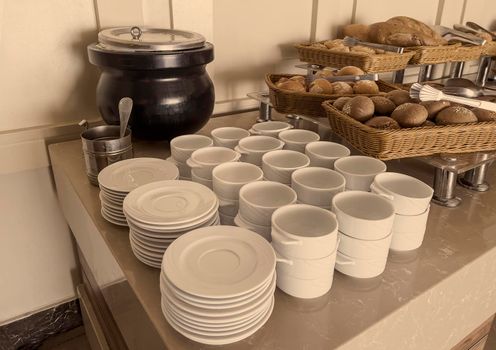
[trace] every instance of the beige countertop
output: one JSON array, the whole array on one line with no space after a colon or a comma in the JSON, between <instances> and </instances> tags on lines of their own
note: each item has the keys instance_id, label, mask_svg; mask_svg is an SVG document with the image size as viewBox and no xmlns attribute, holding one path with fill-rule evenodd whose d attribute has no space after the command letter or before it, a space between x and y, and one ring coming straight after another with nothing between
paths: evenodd
<instances>
[{"instance_id":1,"label":"beige countertop","mask_svg":"<svg viewBox=\"0 0 496 350\"><path fill-rule=\"evenodd\" d=\"M256 333L244 340L224 347L230 349L331 349L349 350L382 349L449 349L496 311L496 192L494 188L485 193L477 193L458 187L457 195L463 199L460 207L449 209L432 204L424 244L414 252L390 254L385 272L379 277L368 280L357 280L336 272L332 288L328 294L314 300L299 300L277 290L275 308L268 322ZM126 229L106 222L100 215L99 189L89 184L85 174L80 140L50 145L50 155L56 177L59 194L71 190L75 195L67 202L63 202L64 213L69 213L68 206L74 206L84 211L82 217L90 232L94 228L102 238L128 283L165 346L171 349L201 349L210 347L190 341L173 330L163 317L160 309L159 270L148 267L137 260L131 250ZM212 119L200 133L205 133L214 128L227 125L247 128L255 122L254 112ZM388 161L389 169L402 169L432 184L433 170L419 163L408 161ZM134 144L136 157L145 156L166 158L170 152L166 142L139 142ZM490 185L496 186L496 176L491 168L487 177ZM71 227L75 219L66 214Z\"/></svg>"}]
</instances>

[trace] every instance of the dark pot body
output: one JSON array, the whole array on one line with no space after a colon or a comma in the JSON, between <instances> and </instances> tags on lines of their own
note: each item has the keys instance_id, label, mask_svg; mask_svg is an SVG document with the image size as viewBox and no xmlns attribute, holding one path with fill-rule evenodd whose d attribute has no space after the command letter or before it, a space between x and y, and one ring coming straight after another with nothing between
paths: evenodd
<instances>
[{"instance_id":1,"label":"dark pot body","mask_svg":"<svg viewBox=\"0 0 496 350\"><path fill-rule=\"evenodd\" d=\"M133 98L133 108L129 124L134 136L138 138L155 140L172 138L179 135L196 132L207 122L213 110L215 98L214 86L205 69L207 63L213 60L213 47L207 43L208 47L175 53L110 53L99 50L96 46L88 48L90 62L98 66L102 72L96 89L97 105L102 117L107 124L115 125L119 124L118 104L120 99L127 96Z\"/></svg>"}]
</instances>

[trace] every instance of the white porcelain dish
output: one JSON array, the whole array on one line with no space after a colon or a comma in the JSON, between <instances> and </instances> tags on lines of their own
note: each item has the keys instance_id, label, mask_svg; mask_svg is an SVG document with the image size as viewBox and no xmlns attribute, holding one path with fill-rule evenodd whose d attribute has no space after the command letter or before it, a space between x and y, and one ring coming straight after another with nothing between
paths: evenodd
<instances>
[{"instance_id":1,"label":"white porcelain dish","mask_svg":"<svg viewBox=\"0 0 496 350\"><path fill-rule=\"evenodd\" d=\"M364 240L351 237L343 233L339 232L338 237L339 242L338 251L350 257L354 258L371 260L378 259L387 259L392 237L392 233L390 233L384 238L376 240Z\"/></svg>"},{"instance_id":2,"label":"white porcelain dish","mask_svg":"<svg viewBox=\"0 0 496 350\"><path fill-rule=\"evenodd\" d=\"M332 199L337 193L345 191L345 178L339 173L330 169L319 167L305 167L307 168L299 169L292 173L291 180L291 186L297 194L299 202L321 207L330 207Z\"/></svg>"},{"instance_id":3,"label":"white porcelain dish","mask_svg":"<svg viewBox=\"0 0 496 350\"><path fill-rule=\"evenodd\" d=\"M349 156L347 157L340 158L334 162L334 169L342 174L346 180L346 189L349 190L370 191L370 186L374 180L375 176L386 171L387 168L385 163L378 159L365 156Z\"/></svg>"},{"instance_id":4,"label":"white porcelain dish","mask_svg":"<svg viewBox=\"0 0 496 350\"><path fill-rule=\"evenodd\" d=\"M240 140L251 135L247 130L241 128L235 127L221 127L215 129L211 131L211 135L215 146L225 147L233 149L238 145L239 140Z\"/></svg>"},{"instance_id":5,"label":"white porcelain dish","mask_svg":"<svg viewBox=\"0 0 496 350\"><path fill-rule=\"evenodd\" d=\"M213 141L210 137L202 135L194 134L189 134L176 137L172 139L170 143L171 155L173 159L177 161L185 164L187 160L195 150L207 147L213 146Z\"/></svg>"},{"instance_id":6,"label":"white porcelain dish","mask_svg":"<svg viewBox=\"0 0 496 350\"><path fill-rule=\"evenodd\" d=\"M213 168L220 164L230 162L235 162L239 161L241 155L236 151L226 147L219 147L216 146L212 147L204 148L196 150L192 153L190 158L185 162L192 170L194 170L197 176L208 180L212 180L212 172Z\"/></svg>"},{"instance_id":7,"label":"white porcelain dish","mask_svg":"<svg viewBox=\"0 0 496 350\"><path fill-rule=\"evenodd\" d=\"M333 273L336 257L336 249L328 256L316 259L305 259L289 257L283 255L276 250L277 263L276 268L276 275L287 276L302 279L317 279L327 277Z\"/></svg>"},{"instance_id":8,"label":"white porcelain dish","mask_svg":"<svg viewBox=\"0 0 496 350\"><path fill-rule=\"evenodd\" d=\"M271 226L269 225L265 226L252 223L244 219L240 213L238 213L234 218L234 224L239 227L247 229L256 233L260 235L269 242L271 242Z\"/></svg>"},{"instance_id":9,"label":"white porcelain dish","mask_svg":"<svg viewBox=\"0 0 496 350\"><path fill-rule=\"evenodd\" d=\"M213 189L219 198L233 201L237 201L239 198L239 191L242 186L248 183L256 181L261 181L263 178L263 173L261 169L255 165L249 163L237 162L230 162L228 163L220 164L213 169L212 174Z\"/></svg>"},{"instance_id":10,"label":"white porcelain dish","mask_svg":"<svg viewBox=\"0 0 496 350\"><path fill-rule=\"evenodd\" d=\"M289 185L291 182L291 174L296 170L306 167L310 164L310 160L306 155L296 151L288 150L270 151L262 156L262 169L264 174L264 178L270 181L274 181Z\"/></svg>"},{"instance_id":11,"label":"white porcelain dish","mask_svg":"<svg viewBox=\"0 0 496 350\"><path fill-rule=\"evenodd\" d=\"M351 151L346 147L338 143L331 142L327 141L316 141L310 143L306 145L305 150L305 154L309 157L310 161L310 165L313 167L322 167L330 169L334 169L334 163L337 159L349 156Z\"/></svg>"},{"instance_id":12,"label":"white porcelain dish","mask_svg":"<svg viewBox=\"0 0 496 350\"><path fill-rule=\"evenodd\" d=\"M262 166L262 158L265 153L276 150L280 150L284 147L284 142L276 138L269 136L257 135L259 136L250 136L239 141L238 146L234 149L241 154L241 158L240 158L242 162L250 163L260 167Z\"/></svg>"},{"instance_id":13,"label":"white porcelain dish","mask_svg":"<svg viewBox=\"0 0 496 350\"><path fill-rule=\"evenodd\" d=\"M279 121L268 121L254 124L250 130L249 130L251 134L258 135L262 135L269 136L277 138L279 133L282 131L291 129L294 127L290 124L285 122Z\"/></svg>"},{"instance_id":14,"label":"white porcelain dish","mask_svg":"<svg viewBox=\"0 0 496 350\"><path fill-rule=\"evenodd\" d=\"M430 209L430 205L425 212L419 215L411 216L396 214L393 225L393 234L390 249L398 251L407 251L416 249L420 247L423 241L426 230L427 222Z\"/></svg>"},{"instance_id":15,"label":"white porcelain dish","mask_svg":"<svg viewBox=\"0 0 496 350\"><path fill-rule=\"evenodd\" d=\"M283 131L278 134L278 138L285 143L284 148L288 150L292 150L303 153L305 152L305 148L307 144L320 140L320 135L312 131L303 129L292 129Z\"/></svg>"},{"instance_id":16,"label":"white porcelain dish","mask_svg":"<svg viewBox=\"0 0 496 350\"><path fill-rule=\"evenodd\" d=\"M371 278L376 277L380 275L384 272L386 265L387 259L385 258L374 260L361 259L349 257L342 253L337 252L336 260L335 269L340 272L346 275L357 278Z\"/></svg>"},{"instance_id":17,"label":"white porcelain dish","mask_svg":"<svg viewBox=\"0 0 496 350\"><path fill-rule=\"evenodd\" d=\"M301 279L287 275L277 275L277 287L287 294L288 294L294 297L305 299L310 299L319 297L327 293L331 289L333 280L333 271L332 271L326 276L322 276L315 279Z\"/></svg>"}]
</instances>

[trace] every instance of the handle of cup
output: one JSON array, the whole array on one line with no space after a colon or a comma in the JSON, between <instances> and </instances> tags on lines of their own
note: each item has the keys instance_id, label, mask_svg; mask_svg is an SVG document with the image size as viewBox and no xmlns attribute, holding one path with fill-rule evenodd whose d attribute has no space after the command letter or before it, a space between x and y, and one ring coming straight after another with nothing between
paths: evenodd
<instances>
[{"instance_id":1,"label":"handle of cup","mask_svg":"<svg viewBox=\"0 0 496 350\"><path fill-rule=\"evenodd\" d=\"M258 135L262 134L260 132L255 130L252 128L251 127L248 131L250 132L250 134L254 135Z\"/></svg>"},{"instance_id":2,"label":"handle of cup","mask_svg":"<svg viewBox=\"0 0 496 350\"><path fill-rule=\"evenodd\" d=\"M186 161L186 164L191 168L200 168L201 166L195 162L195 161L190 158L189 157Z\"/></svg>"},{"instance_id":3,"label":"handle of cup","mask_svg":"<svg viewBox=\"0 0 496 350\"><path fill-rule=\"evenodd\" d=\"M276 230L275 231L273 227L272 229L272 235L274 235L274 234L278 237L277 242L283 245L302 245L302 242L298 240L294 240L288 239L290 240L284 240L282 235Z\"/></svg>"},{"instance_id":4,"label":"handle of cup","mask_svg":"<svg viewBox=\"0 0 496 350\"><path fill-rule=\"evenodd\" d=\"M234 150L239 153L239 154L244 155L248 154L248 152L242 150L239 146L235 146Z\"/></svg>"},{"instance_id":5,"label":"handle of cup","mask_svg":"<svg viewBox=\"0 0 496 350\"><path fill-rule=\"evenodd\" d=\"M278 252L274 250L276 257L276 262L278 263L282 263L287 264L291 266L293 265L293 261L285 258L278 253Z\"/></svg>"},{"instance_id":6,"label":"handle of cup","mask_svg":"<svg viewBox=\"0 0 496 350\"><path fill-rule=\"evenodd\" d=\"M355 261L349 260L342 260L338 257L336 257L336 264L339 265L354 265L356 264Z\"/></svg>"},{"instance_id":7,"label":"handle of cup","mask_svg":"<svg viewBox=\"0 0 496 350\"><path fill-rule=\"evenodd\" d=\"M393 196L382 191L373 183L372 183L370 187L371 191L372 191L377 194L389 200L394 200L394 198Z\"/></svg>"}]
</instances>

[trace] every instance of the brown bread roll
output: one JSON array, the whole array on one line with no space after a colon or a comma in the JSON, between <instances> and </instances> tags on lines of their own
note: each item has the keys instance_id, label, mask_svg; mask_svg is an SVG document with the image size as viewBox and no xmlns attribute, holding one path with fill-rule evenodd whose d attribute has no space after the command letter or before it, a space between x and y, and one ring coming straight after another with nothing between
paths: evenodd
<instances>
[{"instance_id":1,"label":"brown bread roll","mask_svg":"<svg viewBox=\"0 0 496 350\"><path fill-rule=\"evenodd\" d=\"M408 91L402 90L392 90L386 94L386 97L390 99L397 106L401 105L402 104L412 102L412 100L410 96Z\"/></svg>"},{"instance_id":2,"label":"brown bread roll","mask_svg":"<svg viewBox=\"0 0 496 350\"><path fill-rule=\"evenodd\" d=\"M304 86L299 82L294 80L288 80L278 85L279 88L281 89L299 92L306 92L306 90Z\"/></svg>"},{"instance_id":3,"label":"brown bread roll","mask_svg":"<svg viewBox=\"0 0 496 350\"><path fill-rule=\"evenodd\" d=\"M373 117L374 113L374 105L372 101L369 97L363 96L355 96L345 103L343 107L342 111L347 114L351 117L361 122L367 121L369 119Z\"/></svg>"},{"instance_id":4,"label":"brown bread roll","mask_svg":"<svg viewBox=\"0 0 496 350\"><path fill-rule=\"evenodd\" d=\"M473 108L472 111L476 116L479 122L494 121L496 121L496 112L491 111L479 108Z\"/></svg>"},{"instance_id":5,"label":"brown bread roll","mask_svg":"<svg viewBox=\"0 0 496 350\"><path fill-rule=\"evenodd\" d=\"M415 22L410 23L413 27L408 26L406 22L397 17L395 20L391 19L385 22L375 23L369 26L369 34L370 40L377 43L407 47L418 46L423 46L444 45L448 43L446 41L438 36L440 35L434 36L423 31L419 28L413 28L418 21L411 19L409 19Z\"/></svg>"},{"instance_id":6,"label":"brown bread roll","mask_svg":"<svg viewBox=\"0 0 496 350\"><path fill-rule=\"evenodd\" d=\"M378 94L379 92L379 88L377 84L373 81L369 80L360 80L362 81L357 81L353 86L353 92L356 94Z\"/></svg>"},{"instance_id":7,"label":"brown bread roll","mask_svg":"<svg viewBox=\"0 0 496 350\"><path fill-rule=\"evenodd\" d=\"M328 49L336 48L337 47L341 47L345 46L343 43L342 39L336 39L332 40L328 40L323 43Z\"/></svg>"},{"instance_id":8,"label":"brown bread roll","mask_svg":"<svg viewBox=\"0 0 496 350\"><path fill-rule=\"evenodd\" d=\"M280 85L281 84L289 80L287 77L281 77L275 84L278 88Z\"/></svg>"},{"instance_id":9,"label":"brown bread roll","mask_svg":"<svg viewBox=\"0 0 496 350\"><path fill-rule=\"evenodd\" d=\"M306 80L304 76L299 76L300 75L296 76L292 76L289 80L296 81L303 85L304 87L306 84Z\"/></svg>"},{"instance_id":10,"label":"brown bread roll","mask_svg":"<svg viewBox=\"0 0 496 350\"><path fill-rule=\"evenodd\" d=\"M378 116L372 118L365 122L365 125L379 129L400 129L400 126L397 121L391 118L392 117L382 116Z\"/></svg>"},{"instance_id":11,"label":"brown bread roll","mask_svg":"<svg viewBox=\"0 0 496 350\"><path fill-rule=\"evenodd\" d=\"M350 52L359 52L371 55L377 54L376 53L375 49L368 47L360 45L355 45L357 46L350 47Z\"/></svg>"},{"instance_id":12,"label":"brown bread roll","mask_svg":"<svg viewBox=\"0 0 496 350\"><path fill-rule=\"evenodd\" d=\"M375 111L377 114L384 115L390 115L396 107L396 105L389 99L385 97L381 96L374 96L370 98L373 102L375 107Z\"/></svg>"},{"instance_id":13,"label":"brown bread roll","mask_svg":"<svg viewBox=\"0 0 496 350\"><path fill-rule=\"evenodd\" d=\"M353 94L353 89L348 83L344 82L333 82L332 85L333 90L334 94L342 95L346 95Z\"/></svg>"},{"instance_id":14,"label":"brown bread roll","mask_svg":"<svg viewBox=\"0 0 496 350\"><path fill-rule=\"evenodd\" d=\"M428 119L433 120L431 119L435 119L435 117L439 112L445 108L449 107L451 105L449 101L425 101L419 103L424 106L427 109L428 113Z\"/></svg>"},{"instance_id":15,"label":"brown bread roll","mask_svg":"<svg viewBox=\"0 0 496 350\"><path fill-rule=\"evenodd\" d=\"M351 100L351 97L340 97L334 101L333 104L334 107L340 110L342 110L344 105L350 100Z\"/></svg>"},{"instance_id":16,"label":"brown bread roll","mask_svg":"<svg viewBox=\"0 0 496 350\"><path fill-rule=\"evenodd\" d=\"M311 84L309 90L309 92L321 94L331 94L333 93L333 89L332 85L328 80L319 78L320 79L315 79Z\"/></svg>"},{"instance_id":17,"label":"brown bread roll","mask_svg":"<svg viewBox=\"0 0 496 350\"><path fill-rule=\"evenodd\" d=\"M422 125L427 119L428 114L427 109L423 106L419 104L411 103L405 103L396 107L394 111L392 112L391 117L398 122L401 127L414 127Z\"/></svg>"},{"instance_id":18,"label":"brown bread roll","mask_svg":"<svg viewBox=\"0 0 496 350\"><path fill-rule=\"evenodd\" d=\"M342 30L344 36L348 36L353 37L362 41L369 41L369 26L364 24L348 24L350 25L345 25Z\"/></svg>"},{"instance_id":19,"label":"brown bread roll","mask_svg":"<svg viewBox=\"0 0 496 350\"><path fill-rule=\"evenodd\" d=\"M477 122L478 120L476 116L472 111L467 108L459 106L452 106L444 109L437 114L436 119L436 124L440 125L459 124Z\"/></svg>"},{"instance_id":20,"label":"brown bread roll","mask_svg":"<svg viewBox=\"0 0 496 350\"><path fill-rule=\"evenodd\" d=\"M428 41L423 43L425 45L444 45L448 43L444 40L441 35L426 24L413 18L405 16L395 16L386 21L388 23L396 23L404 25L406 27L410 28L416 32L426 35L423 39ZM432 42L430 41L432 38Z\"/></svg>"},{"instance_id":21,"label":"brown bread roll","mask_svg":"<svg viewBox=\"0 0 496 350\"><path fill-rule=\"evenodd\" d=\"M421 125L422 127L427 126L436 126L436 125L433 121L429 120L427 120Z\"/></svg>"},{"instance_id":22,"label":"brown bread roll","mask_svg":"<svg viewBox=\"0 0 496 350\"><path fill-rule=\"evenodd\" d=\"M335 74L338 76L353 75L364 75L365 73L363 70L357 67L353 66L346 66L342 68L338 70L339 71Z\"/></svg>"}]
</instances>

